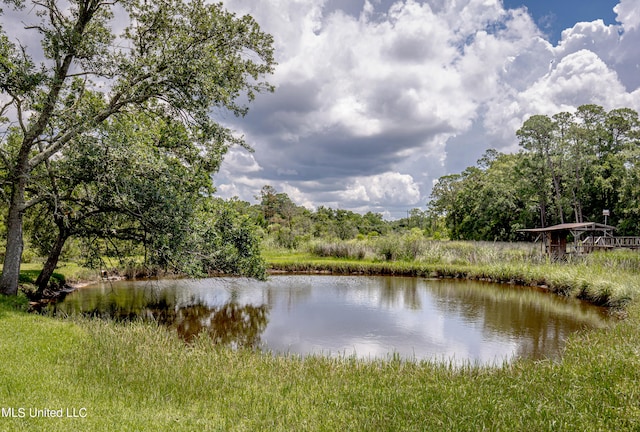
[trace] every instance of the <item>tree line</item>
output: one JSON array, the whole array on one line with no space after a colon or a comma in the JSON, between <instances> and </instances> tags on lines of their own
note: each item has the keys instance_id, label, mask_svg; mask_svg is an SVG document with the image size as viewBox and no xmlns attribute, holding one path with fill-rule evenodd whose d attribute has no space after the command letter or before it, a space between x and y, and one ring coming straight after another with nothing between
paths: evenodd
<instances>
[{"instance_id":1,"label":"tree line","mask_svg":"<svg viewBox=\"0 0 640 432\"><path fill-rule=\"evenodd\" d=\"M321 206L315 209L309 209L303 206L296 205L286 193L277 191L272 185L265 185L255 198L258 203L254 204L236 199L231 201L238 212L247 215L260 230L261 237L277 247L294 249L313 239L344 241L371 238L396 233L405 233L412 230L420 232L424 237L441 238L445 235L443 223L425 210L414 208L407 212L407 217L391 221L385 220L382 214L369 211L363 214L351 210Z\"/></svg>"},{"instance_id":2,"label":"tree line","mask_svg":"<svg viewBox=\"0 0 640 432\"><path fill-rule=\"evenodd\" d=\"M615 109L607 112L602 106L591 104L578 107L575 112L561 112L551 116L535 115L526 120L517 132L520 150L513 154L505 154L489 149L475 166L468 167L461 173L442 176L433 188L428 209L430 214L443 220L451 239L484 240L514 240L523 239L516 230L572 222L604 222L603 211L608 209L610 214L607 222L616 226L620 235L640 235L640 124L637 111L627 108Z\"/></svg>"}]
</instances>

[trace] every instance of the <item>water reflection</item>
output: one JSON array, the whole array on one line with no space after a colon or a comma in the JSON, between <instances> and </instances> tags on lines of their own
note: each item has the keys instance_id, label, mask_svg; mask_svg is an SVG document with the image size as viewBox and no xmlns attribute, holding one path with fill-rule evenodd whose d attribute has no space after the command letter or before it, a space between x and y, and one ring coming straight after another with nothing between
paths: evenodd
<instances>
[{"instance_id":1,"label":"water reflection","mask_svg":"<svg viewBox=\"0 0 640 432\"><path fill-rule=\"evenodd\" d=\"M260 336L264 331L268 322L268 306L264 304L258 306L238 303L238 291L231 291L227 303L211 306L196 296L185 298L181 294L179 289L172 289L163 282L147 282L131 283L110 283L94 288L83 289L70 296L61 304L55 306L54 313L75 314L92 317L110 318L118 321L147 320L159 323L177 331L178 335L188 343L201 333L207 333L214 343L227 345L237 348L257 348L261 346Z\"/></svg>"},{"instance_id":2,"label":"water reflection","mask_svg":"<svg viewBox=\"0 0 640 432\"><path fill-rule=\"evenodd\" d=\"M440 285L433 289L437 291L438 308L447 313L459 315L468 326L475 322L481 322L484 336L488 338L493 337L518 341L516 356L538 359L544 358L550 353L559 353L563 348L566 337L570 332L602 326L604 321L604 311L575 299L562 298L534 289L522 289L509 286L497 286L487 283L476 283L471 286L463 284L456 286Z\"/></svg>"},{"instance_id":3,"label":"water reflection","mask_svg":"<svg viewBox=\"0 0 640 432\"><path fill-rule=\"evenodd\" d=\"M261 348L273 351L304 354L351 355L367 358L385 358L394 354L404 358L437 359L486 363L497 362L517 356L535 358L558 357L567 336L573 331L604 326L605 318L601 309L579 302L529 289L484 283L389 277L275 276L265 283L246 279L220 278L192 281L121 282L85 288L70 295L56 308L60 311L110 317L118 319L148 318L174 329L187 341L205 331L215 343L239 347Z\"/></svg>"},{"instance_id":4,"label":"water reflection","mask_svg":"<svg viewBox=\"0 0 640 432\"><path fill-rule=\"evenodd\" d=\"M267 325L268 308L264 306L241 305L235 302L231 302L218 307L213 308L200 304L180 308L169 316L164 317L158 321L176 330L183 339L190 341L204 331L210 336L214 343L246 348L255 348L260 346L260 337Z\"/></svg>"}]
</instances>

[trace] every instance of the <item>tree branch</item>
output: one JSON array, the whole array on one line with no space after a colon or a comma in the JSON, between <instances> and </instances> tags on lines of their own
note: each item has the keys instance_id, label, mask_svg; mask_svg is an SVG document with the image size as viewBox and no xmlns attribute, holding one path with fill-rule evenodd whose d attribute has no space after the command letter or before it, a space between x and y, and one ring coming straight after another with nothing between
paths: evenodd
<instances>
[{"instance_id":1,"label":"tree branch","mask_svg":"<svg viewBox=\"0 0 640 432\"><path fill-rule=\"evenodd\" d=\"M21 208L22 211L26 210L42 202L44 202L48 199L46 197L41 195L37 195L24 203Z\"/></svg>"}]
</instances>

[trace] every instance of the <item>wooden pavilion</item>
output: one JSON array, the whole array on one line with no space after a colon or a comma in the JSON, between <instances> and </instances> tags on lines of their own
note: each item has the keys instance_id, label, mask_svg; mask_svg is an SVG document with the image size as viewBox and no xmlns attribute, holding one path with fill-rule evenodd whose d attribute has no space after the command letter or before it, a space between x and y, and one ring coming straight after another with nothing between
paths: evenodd
<instances>
[{"instance_id":1,"label":"wooden pavilion","mask_svg":"<svg viewBox=\"0 0 640 432\"><path fill-rule=\"evenodd\" d=\"M568 223L541 228L527 229L517 230L520 232L536 233L542 236L543 243L546 253L553 259L562 259L568 254L583 255L599 249L628 248L636 249L640 248L640 237L614 237L613 233L616 229L615 227L603 224L592 222L584 222L582 223ZM570 234L573 239L573 243L569 244L567 240Z\"/></svg>"}]
</instances>

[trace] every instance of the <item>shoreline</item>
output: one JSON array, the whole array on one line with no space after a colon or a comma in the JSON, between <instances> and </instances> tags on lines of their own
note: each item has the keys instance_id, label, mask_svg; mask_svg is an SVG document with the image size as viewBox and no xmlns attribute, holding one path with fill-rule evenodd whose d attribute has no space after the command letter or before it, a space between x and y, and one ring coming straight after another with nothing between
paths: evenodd
<instances>
[{"instance_id":1,"label":"shoreline","mask_svg":"<svg viewBox=\"0 0 640 432\"><path fill-rule=\"evenodd\" d=\"M429 263L410 261L364 261L340 259L328 259L296 256L292 255L271 259L267 258L267 275L305 274L421 277L443 279L475 280L480 281L538 288L560 296L572 297L614 310L623 311L634 301L639 287L628 278L626 274L615 274L593 266L578 264L536 263L512 263L506 262L487 264L463 264ZM62 299L71 292L101 281L136 280L140 277L129 278L126 274L116 272L114 275L63 283L59 290L51 291L40 301L48 303Z\"/></svg>"},{"instance_id":2,"label":"shoreline","mask_svg":"<svg viewBox=\"0 0 640 432\"><path fill-rule=\"evenodd\" d=\"M369 275L422 277L444 279L472 280L540 288L557 295L576 298L598 306L606 307L613 311L623 311L634 301L635 287L629 287L614 280L610 274L602 274L585 266L579 266L556 264L516 264L466 265L432 264L399 261L379 262L346 261L334 260L311 261L307 260L269 262L269 274L299 273L304 274Z\"/></svg>"}]
</instances>

